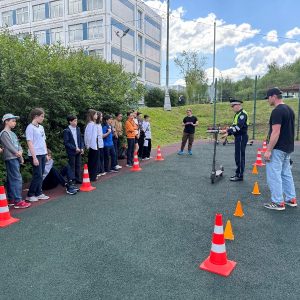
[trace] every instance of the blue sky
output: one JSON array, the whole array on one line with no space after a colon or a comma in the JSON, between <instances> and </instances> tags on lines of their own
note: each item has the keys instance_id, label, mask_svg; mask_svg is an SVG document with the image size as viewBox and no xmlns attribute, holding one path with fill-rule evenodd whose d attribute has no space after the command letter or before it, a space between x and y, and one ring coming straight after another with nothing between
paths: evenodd
<instances>
[{"instance_id":1,"label":"blue sky","mask_svg":"<svg viewBox=\"0 0 300 300\"><path fill-rule=\"evenodd\" d=\"M208 59L205 66L209 80L212 79L213 26L216 20L217 26L216 77L229 77L234 80L242 78L246 75L253 77L257 75L263 75L267 70L267 65L274 61L281 65L291 62L300 57L300 1L292 0L253 0L249 1L241 0L170 0L171 15L170 22L170 84L183 82L182 76L172 61L176 55L184 50L193 50L198 51ZM166 1L152 0L144 1L163 17L163 23L166 24ZM162 55L162 84L165 84L165 51ZM163 27L163 47L165 47L165 27Z\"/></svg>"}]
</instances>

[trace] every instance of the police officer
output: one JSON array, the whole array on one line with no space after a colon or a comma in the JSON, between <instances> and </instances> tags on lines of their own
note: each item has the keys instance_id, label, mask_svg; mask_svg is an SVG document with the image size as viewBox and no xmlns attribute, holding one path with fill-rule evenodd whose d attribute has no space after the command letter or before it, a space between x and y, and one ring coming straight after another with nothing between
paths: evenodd
<instances>
[{"instance_id":1,"label":"police officer","mask_svg":"<svg viewBox=\"0 0 300 300\"><path fill-rule=\"evenodd\" d=\"M233 123L230 127L225 130L220 131L220 133L224 133L223 138L227 136L234 135L235 139L235 160L237 168L236 170L236 174L229 179L232 181L243 181L243 175L245 168L245 151L248 140L247 130L249 125L248 116L247 112L242 108L243 101L240 100L230 99L230 104L235 114L233 121Z\"/></svg>"}]
</instances>

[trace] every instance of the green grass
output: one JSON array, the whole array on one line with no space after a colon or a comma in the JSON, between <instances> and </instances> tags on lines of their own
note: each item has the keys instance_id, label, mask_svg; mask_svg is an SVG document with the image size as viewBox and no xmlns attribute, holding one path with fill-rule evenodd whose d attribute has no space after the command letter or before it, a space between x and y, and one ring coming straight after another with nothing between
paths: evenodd
<instances>
[{"instance_id":1,"label":"green grass","mask_svg":"<svg viewBox=\"0 0 300 300\"><path fill-rule=\"evenodd\" d=\"M193 109L193 115L197 116L199 122L199 126L196 130L196 139L206 139L212 137L206 133L207 127L213 124L213 104L196 104L194 105L175 107L170 111L164 111L163 108L141 108L140 111L144 114L148 114L151 119L151 123L153 146L161 145L161 146L175 143L181 141L182 131L183 129L181 125L183 119L186 115L186 110L188 107ZM268 132L268 125L270 114L272 109L266 101L257 101L256 110L256 132L255 139L260 140L265 139ZM231 125L234 114L228 102L223 103L217 103L216 123L222 126ZM246 101L242 104L244 108L248 113L251 125L253 123L253 101ZM298 109L298 99L285 99L285 103L292 107L295 113L297 121ZM252 138L253 127L250 126L248 130L249 138Z\"/></svg>"}]
</instances>

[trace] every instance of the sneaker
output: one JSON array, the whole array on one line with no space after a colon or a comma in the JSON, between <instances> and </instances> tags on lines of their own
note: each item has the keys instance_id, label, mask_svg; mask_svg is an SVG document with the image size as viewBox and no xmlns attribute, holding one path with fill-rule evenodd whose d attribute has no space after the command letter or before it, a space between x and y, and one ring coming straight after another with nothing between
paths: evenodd
<instances>
[{"instance_id":1,"label":"sneaker","mask_svg":"<svg viewBox=\"0 0 300 300\"><path fill-rule=\"evenodd\" d=\"M23 200L20 201L14 204L14 208L19 209L23 209L27 208L31 206L31 203L28 203Z\"/></svg>"},{"instance_id":2,"label":"sneaker","mask_svg":"<svg viewBox=\"0 0 300 300\"><path fill-rule=\"evenodd\" d=\"M120 172L116 169L112 169L108 172L116 173Z\"/></svg>"},{"instance_id":3,"label":"sneaker","mask_svg":"<svg viewBox=\"0 0 300 300\"><path fill-rule=\"evenodd\" d=\"M30 202L36 202L40 200L35 196L28 196L27 195L26 200Z\"/></svg>"},{"instance_id":4,"label":"sneaker","mask_svg":"<svg viewBox=\"0 0 300 300\"><path fill-rule=\"evenodd\" d=\"M231 178L230 176L230 181L235 181L233 182L239 181L243 181L243 177L233 176Z\"/></svg>"},{"instance_id":5,"label":"sneaker","mask_svg":"<svg viewBox=\"0 0 300 300\"><path fill-rule=\"evenodd\" d=\"M81 189L75 185L71 184L72 185L68 185L70 186L66 188L70 188L76 191L77 192Z\"/></svg>"},{"instance_id":6,"label":"sneaker","mask_svg":"<svg viewBox=\"0 0 300 300\"><path fill-rule=\"evenodd\" d=\"M190 149L188 152L189 155L192 155L192 151Z\"/></svg>"},{"instance_id":7,"label":"sneaker","mask_svg":"<svg viewBox=\"0 0 300 300\"><path fill-rule=\"evenodd\" d=\"M150 160L150 157L146 157L145 160Z\"/></svg>"},{"instance_id":8,"label":"sneaker","mask_svg":"<svg viewBox=\"0 0 300 300\"><path fill-rule=\"evenodd\" d=\"M126 168L127 167L131 168L133 166L129 164L126 164Z\"/></svg>"},{"instance_id":9,"label":"sneaker","mask_svg":"<svg viewBox=\"0 0 300 300\"><path fill-rule=\"evenodd\" d=\"M122 169L122 166L118 165L117 166L116 164L115 169Z\"/></svg>"},{"instance_id":10,"label":"sneaker","mask_svg":"<svg viewBox=\"0 0 300 300\"><path fill-rule=\"evenodd\" d=\"M294 198L288 201L285 201L285 205L292 207L297 207L297 202L296 198Z\"/></svg>"},{"instance_id":11,"label":"sneaker","mask_svg":"<svg viewBox=\"0 0 300 300\"><path fill-rule=\"evenodd\" d=\"M38 198L36 199L41 200L47 200L51 197L44 195L46 194L42 194L36 197Z\"/></svg>"},{"instance_id":12,"label":"sneaker","mask_svg":"<svg viewBox=\"0 0 300 300\"><path fill-rule=\"evenodd\" d=\"M8 200L8 207L13 207L15 204L16 203L12 200Z\"/></svg>"},{"instance_id":13,"label":"sneaker","mask_svg":"<svg viewBox=\"0 0 300 300\"><path fill-rule=\"evenodd\" d=\"M264 206L265 208L275 210L285 210L285 207L284 202L283 202L279 204L272 202L268 203L265 203Z\"/></svg>"},{"instance_id":14,"label":"sneaker","mask_svg":"<svg viewBox=\"0 0 300 300\"><path fill-rule=\"evenodd\" d=\"M77 193L77 189L76 191L71 185L70 187L66 188L66 193L71 195L75 195Z\"/></svg>"},{"instance_id":15,"label":"sneaker","mask_svg":"<svg viewBox=\"0 0 300 300\"><path fill-rule=\"evenodd\" d=\"M179 155L183 155L184 153L184 152L180 150L177 154Z\"/></svg>"}]
</instances>

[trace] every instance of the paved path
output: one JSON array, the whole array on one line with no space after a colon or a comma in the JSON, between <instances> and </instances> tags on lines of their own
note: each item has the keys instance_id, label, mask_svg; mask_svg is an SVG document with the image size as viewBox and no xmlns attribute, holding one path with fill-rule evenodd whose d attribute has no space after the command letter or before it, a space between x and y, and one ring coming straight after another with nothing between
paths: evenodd
<instances>
[{"instance_id":1,"label":"paved path","mask_svg":"<svg viewBox=\"0 0 300 300\"><path fill-rule=\"evenodd\" d=\"M247 170L244 182L234 183L228 181L233 172L233 146L218 146L217 159L225 168L224 179L213 185L209 183L212 155L212 144L199 143L194 149L194 156L169 154L164 162L152 162L142 165L144 171L135 173L128 171L97 183L97 191L69 196L63 195L41 205L18 213L21 221L5 229L0 229L0 264L1 268L0 299L81 299L284 299L299 299L299 256L300 242L298 229L300 225L299 208L278 212L265 210L261 205L269 198L264 169L260 168L257 176L251 174L251 163L255 161L257 146L247 147ZM230 277L225 278L199 270L198 266L209 254L216 212L222 213L224 221L231 220L236 241L226 242L228 258L236 261L237 265ZM295 163L293 170L298 195L300 177L299 146L293 156ZM232 217L238 199L242 201L245 217L241 219ZM251 192L256 179L260 184L261 196L253 196ZM171 152L178 149L174 146Z\"/></svg>"}]
</instances>

